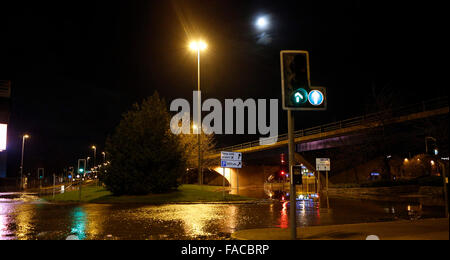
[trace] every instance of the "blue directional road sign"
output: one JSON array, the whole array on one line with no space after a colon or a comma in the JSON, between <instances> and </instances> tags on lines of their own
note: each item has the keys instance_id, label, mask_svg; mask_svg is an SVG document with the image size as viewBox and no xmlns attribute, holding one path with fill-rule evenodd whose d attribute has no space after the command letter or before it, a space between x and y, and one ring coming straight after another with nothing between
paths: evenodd
<instances>
[{"instance_id":1,"label":"blue directional road sign","mask_svg":"<svg viewBox=\"0 0 450 260\"><path fill-rule=\"evenodd\" d=\"M242 162L240 161L223 161L222 159L221 163L221 167L224 168L230 168L241 169L242 167Z\"/></svg>"}]
</instances>

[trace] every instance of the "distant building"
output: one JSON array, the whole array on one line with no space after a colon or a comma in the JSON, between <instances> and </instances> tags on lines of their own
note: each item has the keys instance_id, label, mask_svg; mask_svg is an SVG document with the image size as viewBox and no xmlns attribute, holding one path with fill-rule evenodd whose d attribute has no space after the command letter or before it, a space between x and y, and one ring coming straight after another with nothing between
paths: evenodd
<instances>
[{"instance_id":1,"label":"distant building","mask_svg":"<svg viewBox=\"0 0 450 260\"><path fill-rule=\"evenodd\" d=\"M10 109L11 87L11 82L4 80L0 80L0 178L6 178L6 174L7 168L6 170L7 154L7 133L10 115Z\"/></svg>"}]
</instances>

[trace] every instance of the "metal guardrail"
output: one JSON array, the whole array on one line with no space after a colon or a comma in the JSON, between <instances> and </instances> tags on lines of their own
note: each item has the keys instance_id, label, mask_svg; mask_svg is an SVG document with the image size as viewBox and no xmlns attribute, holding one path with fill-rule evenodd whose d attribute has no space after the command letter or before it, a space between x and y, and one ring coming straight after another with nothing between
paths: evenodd
<instances>
[{"instance_id":1,"label":"metal guardrail","mask_svg":"<svg viewBox=\"0 0 450 260\"><path fill-rule=\"evenodd\" d=\"M340 121L300 130L294 132L294 138L304 137L327 132L334 131L351 127L359 126L391 119L397 117L406 116L411 114L425 112L448 107L448 97L441 97L435 99L398 108L396 108L380 112L368 114L361 116ZM251 148L261 146L260 141L259 140L222 148L216 150L216 153L223 151L233 151ZM282 134L275 138L269 140L280 142L288 140L288 134Z\"/></svg>"}]
</instances>

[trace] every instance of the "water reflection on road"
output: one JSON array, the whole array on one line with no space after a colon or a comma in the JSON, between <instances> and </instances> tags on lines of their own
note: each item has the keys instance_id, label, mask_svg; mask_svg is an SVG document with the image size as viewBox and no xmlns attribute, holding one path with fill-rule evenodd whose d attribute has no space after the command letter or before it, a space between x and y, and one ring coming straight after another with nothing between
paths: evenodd
<instances>
[{"instance_id":1,"label":"water reflection on road","mask_svg":"<svg viewBox=\"0 0 450 260\"><path fill-rule=\"evenodd\" d=\"M41 202L30 196L0 194L0 239L77 239L230 239L230 234L237 230L270 227L288 228L289 222L289 202L277 200L272 203L265 202L252 204L221 205L217 204L174 205L152 206L126 205L60 205ZM327 209L326 198L298 201L298 225L302 226L344 224L402 219L408 219L412 217L443 217L443 211L442 207L427 207L413 202L409 203L399 203L330 199L330 209Z\"/></svg>"}]
</instances>

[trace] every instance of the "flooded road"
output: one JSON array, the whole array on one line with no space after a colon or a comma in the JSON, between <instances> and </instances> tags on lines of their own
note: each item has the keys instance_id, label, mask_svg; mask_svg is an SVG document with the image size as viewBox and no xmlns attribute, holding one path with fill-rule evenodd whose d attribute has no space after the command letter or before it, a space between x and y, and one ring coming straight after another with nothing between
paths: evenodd
<instances>
[{"instance_id":1,"label":"flooded road","mask_svg":"<svg viewBox=\"0 0 450 260\"><path fill-rule=\"evenodd\" d=\"M31 195L8 193L0 194L0 240L19 239L43 240L50 239L58 240L69 239L138 239L142 240L163 239L229 239L231 234L238 230L272 227L288 228L289 220L289 205L281 199L273 202L264 202L252 204L238 204L234 205L216 204L170 205L155 206L90 204L82 205L61 205L43 202ZM405 203L399 203L333 199L329 199L329 210L325 197L312 200L298 201L298 225L306 226L360 223L365 222L388 221L399 219L444 217L443 207L426 207L417 202Z\"/></svg>"}]
</instances>

